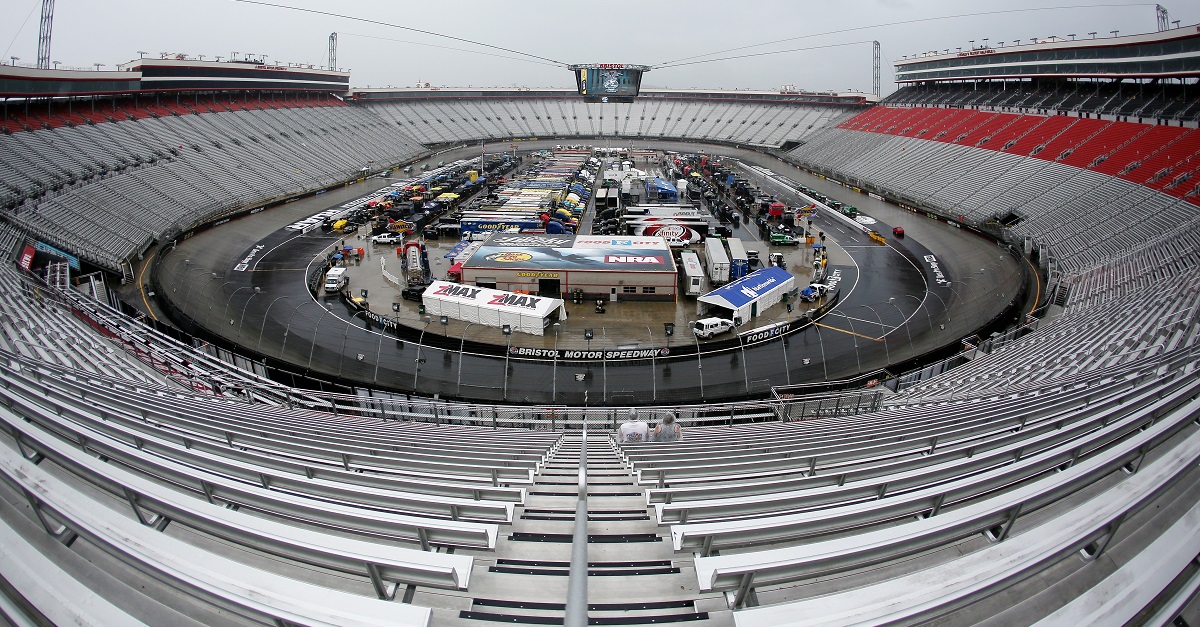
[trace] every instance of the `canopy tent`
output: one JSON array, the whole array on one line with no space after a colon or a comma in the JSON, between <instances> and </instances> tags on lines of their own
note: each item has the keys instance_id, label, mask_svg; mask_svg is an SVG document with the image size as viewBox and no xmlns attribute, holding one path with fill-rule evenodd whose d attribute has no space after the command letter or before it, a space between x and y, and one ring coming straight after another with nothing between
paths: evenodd
<instances>
[{"instance_id":1,"label":"canopy tent","mask_svg":"<svg viewBox=\"0 0 1200 627\"><path fill-rule=\"evenodd\" d=\"M716 308L728 310L728 316L736 321L746 322L766 309L782 300L783 294L793 289L795 285L795 277L779 266L769 266L752 273L699 297L698 301Z\"/></svg>"},{"instance_id":2,"label":"canopy tent","mask_svg":"<svg viewBox=\"0 0 1200 627\"><path fill-rule=\"evenodd\" d=\"M567 315L564 300L510 292L441 281L433 281L422 294L422 301L430 315L442 315L467 322L500 328L507 324L515 331L544 336L544 329L556 320L565 320Z\"/></svg>"}]
</instances>

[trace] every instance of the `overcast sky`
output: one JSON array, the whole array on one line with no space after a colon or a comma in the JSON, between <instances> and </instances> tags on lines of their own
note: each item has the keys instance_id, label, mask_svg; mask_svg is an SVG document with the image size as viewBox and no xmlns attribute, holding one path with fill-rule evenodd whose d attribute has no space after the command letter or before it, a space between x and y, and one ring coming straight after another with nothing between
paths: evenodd
<instances>
[{"instance_id":1,"label":"overcast sky","mask_svg":"<svg viewBox=\"0 0 1200 627\"><path fill-rule=\"evenodd\" d=\"M1074 8L978 15L985 12L1086 4L1079 2L1041 3L1028 0L953 2L942 0L778 0L659 2L620 0L581 3L574 0L473 0L407 2L378 0L270 0L277 4L330 12L467 39L553 60L560 64L380 24L223 0L56 0L51 59L69 66L89 67L103 62L108 70L137 57L139 49L154 57L163 52L228 58L234 52L267 55L268 61L326 65L328 34L339 32L338 66L350 69L354 87L415 86L418 81L449 87L512 86L574 88L573 78L560 63L636 63L654 66L729 49L737 50L701 58L707 59L804 48L808 50L655 69L644 78L643 87L774 90L787 83L808 90L871 91L871 40L881 41L883 93L893 91L891 62L916 52L984 45L1049 36L1108 37L1115 28L1123 35L1156 31L1154 4L1088 4ZM0 0L0 45L7 47L1 61L35 62L41 0ZM1167 2L1172 18L1187 27L1200 21L1200 3ZM765 46L755 45L789 38L793 40Z\"/></svg>"}]
</instances>

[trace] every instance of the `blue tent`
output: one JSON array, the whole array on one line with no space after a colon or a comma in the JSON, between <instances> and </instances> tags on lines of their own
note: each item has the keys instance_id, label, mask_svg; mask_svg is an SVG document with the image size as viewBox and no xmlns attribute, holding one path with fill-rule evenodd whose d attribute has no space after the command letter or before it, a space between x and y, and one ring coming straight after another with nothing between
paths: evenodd
<instances>
[{"instance_id":1,"label":"blue tent","mask_svg":"<svg viewBox=\"0 0 1200 627\"><path fill-rule=\"evenodd\" d=\"M645 179L646 198L653 200L658 200L673 201L678 199L678 191L673 185L658 177Z\"/></svg>"},{"instance_id":2,"label":"blue tent","mask_svg":"<svg viewBox=\"0 0 1200 627\"><path fill-rule=\"evenodd\" d=\"M795 285L794 277L781 267L769 266L747 275L699 297L698 301L720 309L728 310L729 318L739 318L746 323L763 311L781 300L784 293L792 289Z\"/></svg>"}]
</instances>

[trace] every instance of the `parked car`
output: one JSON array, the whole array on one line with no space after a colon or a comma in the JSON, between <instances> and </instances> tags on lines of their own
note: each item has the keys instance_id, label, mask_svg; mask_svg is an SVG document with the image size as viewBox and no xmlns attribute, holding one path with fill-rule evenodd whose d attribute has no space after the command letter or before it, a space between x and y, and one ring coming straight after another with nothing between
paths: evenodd
<instances>
[{"instance_id":1,"label":"parked car","mask_svg":"<svg viewBox=\"0 0 1200 627\"><path fill-rule=\"evenodd\" d=\"M373 244L392 244L401 242L402 238L399 234L392 232L386 232L373 236L371 240Z\"/></svg>"},{"instance_id":2,"label":"parked car","mask_svg":"<svg viewBox=\"0 0 1200 627\"><path fill-rule=\"evenodd\" d=\"M814 289L818 296L823 296L832 291L832 286L822 283L813 282L809 284L808 288Z\"/></svg>"},{"instance_id":3,"label":"parked car","mask_svg":"<svg viewBox=\"0 0 1200 627\"><path fill-rule=\"evenodd\" d=\"M405 287L401 292L402 299L421 303L423 299L422 295L427 286L411 286L409 287Z\"/></svg>"},{"instance_id":4,"label":"parked car","mask_svg":"<svg viewBox=\"0 0 1200 627\"><path fill-rule=\"evenodd\" d=\"M715 335L727 332L734 328L733 320L711 317L698 320L693 323L692 328L695 335L701 338L708 339Z\"/></svg>"}]
</instances>

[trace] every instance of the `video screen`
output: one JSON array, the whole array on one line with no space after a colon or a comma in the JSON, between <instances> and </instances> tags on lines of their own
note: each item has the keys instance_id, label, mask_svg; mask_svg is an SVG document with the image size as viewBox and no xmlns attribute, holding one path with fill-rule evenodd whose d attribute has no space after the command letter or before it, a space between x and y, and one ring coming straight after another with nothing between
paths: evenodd
<instances>
[{"instance_id":1,"label":"video screen","mask_svg":"<svg viewBox=\"0 0 1200 627\"><path fill-rule=\"evenodd\" d=\"M639 94L641 78L643 73L642 69L633 69L620 66L606 67L602 64L598 67L580 67L576 69L577 87L580 95L584 97L585 101L594 102L629 102Z\"/></svg>"}]
</instances>

